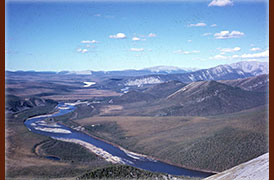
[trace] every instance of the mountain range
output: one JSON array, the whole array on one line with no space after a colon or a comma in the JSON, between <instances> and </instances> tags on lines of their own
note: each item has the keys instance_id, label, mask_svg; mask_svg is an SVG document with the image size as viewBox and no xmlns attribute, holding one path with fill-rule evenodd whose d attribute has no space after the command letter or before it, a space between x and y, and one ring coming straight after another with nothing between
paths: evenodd
<instances>
[{"instance_id":1,"label":"mountain range","mask_svg":"<svg viewBox=\"0 0 274 180\"><path fill-rule=\"evenodd\" d=\"M192 72L199 69L195 68L181 68L173 66L156 66L154 67L146 68L138 70L132 69L125 70L109 71L93 71L89 70L81 71L62 71L57 73L60 74L68 74L85 75L104 76L139 76L155 74L170 74L181 73Z\"/></svg>"},{"instance_id":2,"label":"mountain range","mask_svg":"<svg viewBox=\"0 0 274 180\"><path fill-rule=\"evenodd\" d=\"M238 62L240 63L236 63L229 65L221 65L211 68L207 69L203 69L192 72L189 72L177 74L167 74L163 75L159 74L149 75L141 77L134 77L128 80L126 84L135 84L138 86L142 86L142 82L141 79L147 79L149 78L154 81L163 82L171 80L177 80L182 82L187 83L198 81L219 80L228 80L244 78L260 75L269 73L269 67L268 63L264 62ZM132 83L137 81L137 79L140 83L141 84ZM147 81L146 84L150 84Z\"/></svg>"},{"instance_id":3,"label":"mountain range","mask_svg":"<svg viewBox=\"0 0 274 180\"><path fill-rule=\"evenodd\" d=\"M131 115L138 114L154 116L176 116L180 115L187 116L205 116L230 113L252 108L263 105L267 103L268 85L268 75L260 75L258 76L235 80L216 81L212 80L208 81L200 81L192 82L187 84L179 81L174 80L152 85L150 87L146 87L130 90L121 96L113 98L114 104L121 104L126 108L133 108ZM134 109L139 110L135 114ZM140 105L141 102L142 107L135 107Z\"/></svg>"},{"instance_id":4,"label":"mountain range","mask_svg":"<svg viewBox=\"0 0 274 180\"><path fill-rule=\"evenodd\" d=\"M240 62L229 65L220 65L212 68L199 70L192 72L187 72L175 74L170 72L180 71L175 67L158 67L144 70L156 73L164 71L171 74L154 74L138 76L128 76L116 75L96 75L93 73L89 75L71 74L52 74L52 72L37 74L38 82L42 80L47 82L50 89L58 87L58 91L50 93L50 95L56 94L79 92L83 90L87 92L92 91L88 89L107 90L116 91L122 95L113 98L111 102L118 105L123 105L126 109L130 107L133 109L125 115L132 115L137 114L157 116L187 115L196 116L205 116L236 112L242 110L247 109L266 104L267 98L269 79L268 75L269 71L268 63L262 62ZM40 72L8 72L9 81L11 88L13 82L12 77L16 77L31 73L32 79L34 74ZM90 81L94 82L93 86L86 87L81 83ZM20 102L17 107L21 109L29 106L24 105ZM67 85L60 84L59 80L67 81ZM143 107L136 107L135 102L141 103ZM125 72L130 74L130 70ZM61 88L65 92L60 92ZM47 93L43 95L47 98ZM10 76L14 74L17 76Z\"/></svg>"},{"instance_id":5,"label":"mountain range","mask_svg":"<svg viewBox=\"0 0 274 180\"><path fill-rule=\"evenodd\" d=\"M205 80L218 80L215 78L222 79L229 78L231 79L239 77L239 78L264 74L269 74L269 67L268 62L243 61L242 61L240 62L227 65L221 65L214 67L206 69L188 68L181 68L173 66L158 66L137 70L133 69L114 71L94 71L90 70L80 71L59 71L61 72L45 71L39 72L40 73L44 73L66 75L82 75L105 76L115 76L119 77L126 76L132 77L133 76L138 76L161 75L165 75L176 74L175 77L183 79L186 81ZM39 73L35 71L34 71L14 71L19 73ZM185 78L181 77L177 74L185 74L186 72L189 76L183 77ZM11 70L6 72L12 72Z\"/></svg>"},{"instance_id":6,"label":"mountain range","mask_svg":"<svg viewBox=\"0 0 274 180\"><path fill-rule=\"evenodd\" d=\"M217 74L223 74L222 76L233 73L237 74L230 78L246 76L254 76L264 74L268 74L269 70L268 63L266 62L244 61L240 62L227 65L221 65L207 69L187 68L181 68L173 66L157 66L138 70L132 69L127 70L111 71L93 71L89 70L83 71L62 71L57 73L62 74L73 74L84 75L107 76L136 76L157 75L180 74L186 73L190 74L189 80L193 81L194 80L205 80L206 77L209 80L213 80Z\"/></svg>"},{"instance_id":7,"label":"mountain range","mask_svg":"<svg viewBox=\"0 0 274 180\"><path fill-rule=\"evenodd\" d=\"M145 88L158 84L171 81L177 81L188 84L189 83L199 81L208 81L213 80L217 81L224 80L236 80L261 75L265 75L269 73L269 68L268 63L264 62L240 62L235 64L227 65L221 65L211 68L207 69L203 69L191 72L180 73L160 74L154 74L138 76L110 76L109 78L105 76L101 76L99 79L103 80L99 84L94 87L101 89L110 89L121 92L125 92L123 91L125 88L127 93L130 90L134 90L138 89ZM264 89L264 87L261 88Z\"/></svg>"},{"instance_id":8,"label":"mountain range","mask_svg":"<svg viewBox=\"0 0 274 180\"><path fill-rule=\"evenodd\" d=\"M197 82L193 82L180 89L160 102L167 105L167 107L162 109L168 115L203 115L203 116L235 112L265 104L265 97L264 93L260 93L251 91L247 91L242 89L238 87L234 87L221 83L214 81L201 81Z\"/></svg>"}]
</instances>

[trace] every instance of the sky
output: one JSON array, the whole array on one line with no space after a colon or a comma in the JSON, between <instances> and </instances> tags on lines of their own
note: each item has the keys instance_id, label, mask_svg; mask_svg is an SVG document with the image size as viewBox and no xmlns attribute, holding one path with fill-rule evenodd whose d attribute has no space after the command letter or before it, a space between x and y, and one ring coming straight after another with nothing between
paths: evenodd
<instances>
[{"instance_id":1,"label":"sky","mask_svg":"<svg viewBox=\"0 0 274 180\"><path fill-rule=\"evenodd\" d=\"M152 0L144 2L127 0L119 1L93 1L83 0L79 2L70 0L64 1L41 1L7 0L6 5L5 63L6 70L14 71L18 70L53 71L75 71L88 70L101 71L132 69L141 69L156 66L170 66L200 68L207 68L223 64L229 64L241 61L269 61L269 9L267 0L248 1L226 0L203 0L191 1L178 0L173 2Z\"/></svg>"}]
</instances>

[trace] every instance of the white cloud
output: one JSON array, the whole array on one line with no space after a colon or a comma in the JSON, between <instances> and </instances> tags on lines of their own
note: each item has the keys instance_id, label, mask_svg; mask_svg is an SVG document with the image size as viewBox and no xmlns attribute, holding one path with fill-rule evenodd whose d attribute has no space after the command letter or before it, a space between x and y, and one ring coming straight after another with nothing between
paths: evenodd
<instances>
[{"instance_id":1,"label":"white cloud","mask_svg":"<svg viewBox=\"0 0 274 180\"><path fill-rule=\"evenodd\" d=\"M116 39L125 39L126 37L127 36L123 33L118 33L115 35L110 35L109 38Z\"/></svg>"},{"instance_id":2,"label":"white cloud","mask_svg":"<svg viewBox=\"0 0 274 180\"><path fill-rule=\"evenodd\" d=\"M250 61L255 60L269 58L269 50L265 50L265 51L257 53L250 54L234 55L231 57L234 59L243 59L252 60Z\"/></svg>"},{"instance_id":3,"label":"white cloud","mask_svg":"<svg viewBox=\"0 0 274 180\"><path fill-rule=\"evenodd\" d=\"M260 51L262 49L258 48L251 48L250 51Z\"/></svg>"},{"instance_id":4,"label":"white cloud","mask_svg":"<svg viewBox=\"0 0 274 180\"><path fill-rule=\"evenodd\" d=\"M141 39L137 37L133 37L132 40L135 41L140 41Z\"/></svg>"},{"instance_id":5,"label":"white cloud","mask_svg":"<svg viewBox=\"0 0 274 180\"><path fill-rule=\"evenodd\" d=\"M219 7L231 5L230 6L234 5L232 4L234 3L230 0L214 0L207 6L219 6Z\"/></svg>"},{"instance_id":6,"label":"white cloud","mask_svg":"<svg viewBox=\"0 0 274 180\"><path fill-rule=\"evenodd\" d=\"M205 33L201 36L207 36L212 35L212 33Z\"/></svg>"},{"instance_id":7,"label":"white cloud","mask_svg":"<svg viewBox=\"0 0 274 180\"><path fill-rule=\"evenodd\" d=\"M147 36L150 37L156 37L156 34L152 33L151 33Z\"/></svg>"},{"instance_id":8,"label":"white cloud","mask_svg":"<svg viewBox=\"0 0 274 180\"><path fill-rule=\"evenodd\" d=\"M84 53L88 52L88 49L84 49L83 48L82 53Z\"/></svg>"},{"instance_id":9,"label":"white cloud","mask_svg":"<svg viewBox=\"0 0 274 180\"><path fill-rule=\"evenodd\" d=\"M88 52L88 49L83 49L79 48L78 50L77 48L77 52L81 53L85 53Z\"/></svg>"},{"instance_id":10,"label":"white cloud","mask_svg":"<svg viewBox=\"0 0 274 180\"><path fill-rule=\"evenodd\" d=\"M269 50L265 50L265 51L258 53L249 54L245 54L241 55L241 58L248 58L255 59L264 58L268 58L269 56Z\"/></svg>"},{"instance_id":11,"label":"white cloud","mask_svg":"<svg viewBox=\"0 0 274 180\"><path fill-rule=\"evenodd\" d=\"M241 48L240 47L236 47L234 48L226 48L220 49L221 52L226 53L236 52L241 50Z\"/></svg>"},{"instance_id":12,"label":"white cloud","mask_svg":"<svg viewBox=\"0 0 274 180\"><path fill-rule=\"evenodd\" d=\"M143 52L144 50L144 48L131 48L130 51L137 52Z\"/></svg>"},{"instance_id":13,"label":"white cloud","mask_svg":"<svg viewBox=\"0 0 274 180\"><path fill-rule=\"evenodd\" d=\"M232 57L233 59L238 58L240 58L240 56L238 55L233 55Z\"/></svg>"},{"instance_id":14,"label":"white cloud","mask_svg":"<svg viewBox=\"0 0 274 180\"><path fill-rule=\"evenodd\" d=\"M175 54L182 54L183 52L183 50L177 50L172 52Z\"/></svg>"},{"instance_id":15,"label":"white cloud","mask_svg":"<svg viewBox=\"0 0 274 180\"><path fill-rule=\"evenodd\" d=\"M192 42L192 40L188 40L188 42Z\"/></svg>"},{"instance_id":16,"label":"white cloud","mask_svg":"<svg viewBox=\"0 0 274 180\"><path fill-rule=\"evenodd\" d=\"M258 61L263 60L263 61L268 59L269 57L269 50L265 50L265 51L259 53L247 54L238 55L226 56L222 55L222 53L209 58L210 59L217 59L215 60L220 59L222 60L227 59L244 59L248 61L256 61L256 60ZM234 52L236 51L232 51L237 48L233 48L230 52Z\"/></svg>"},{"instance_id":17,"label":"white cloud","mask_svg":"<svg viewBox=\"0 0 274 180\"><path fill-rule=\"evenodd\" d=\"M209 59L222 60L227 59L227 57L222 55L216 55L214 56L209 58Z\"/></svg>"},{"instance_id":18,"label":"white cloud","mask_svg":"<svg viewBox=\"0 0 274 180\"><path fill-rule=\"evenodd\" d=\"M95 40L82 40L84 41L81 41L81 43L88 44L94 43L92 44L97 43L99 42Z\"/></svg>"},{"instance_id":19,"label":"white cloud","mask_svg":"<svg viewBox=\"0 0 274 180\"><path fill-rule=\"evenodd\" d=\"M218 25L215 24L213 24L209 26L213 27L216 27Z\"/></svg>"},{"instance_id":20,"label":"white cloud","mask_svg":"<svg viewBox=\"0 0 274 180\"><path fill-rule=\"evenodd\" d=\"M175 54L187 54L185 55L198 53L201 52L196 50L191 51L189 51L177 50L172 52Z\"/></svg>"},{"instance_id":21,"label":"white cloud","mask_svg":"<svg viewBox=\"0 0 274 180\"><path fill-rule=\"evenodd\" d=\"M91 41L89 40L85 40L81 41L81 43L91 43Z\"/></svg>"},{"instance_id":22,"label":"white cloud","mask_svg":"<svg viewBox=\"0 0 274 180\"><path fill-rule=\"evenodd\" d=\"M260 60L264 60L269 58L269 51L268 49L262 52L250 54L235 55L229 56L223 56L222 53L218 55L213 56L215 57L211 57L208 59L244 59L249 61ZM229 52L234 52L236 51L234 50L239 48L234 48L230 50L233 50Z\"/></svg>"},{"instance_id":23,"label":"white cloud","mask_svg":"<svg viewBox=\"0 0 274 180\"><path fill-rule=\"evenodd\" d=\"M226 31L222 31L219 33L215 33L214 35L215 39L225 39L234 38L238 38L244 36L244 33L239 31L231 31L233 32Z\"/></svg>"},{"instance_id":24,"label":"white cloud","mask_svg":"<svg viewBox=\"0 0 274 180\"><path fill-rule=\"evenodd\" d=\"M201 22L200 23L194 24L190 24L187 26L192 27L201 27L206 26L206 24Z\"/></svg>"}]
</instances>

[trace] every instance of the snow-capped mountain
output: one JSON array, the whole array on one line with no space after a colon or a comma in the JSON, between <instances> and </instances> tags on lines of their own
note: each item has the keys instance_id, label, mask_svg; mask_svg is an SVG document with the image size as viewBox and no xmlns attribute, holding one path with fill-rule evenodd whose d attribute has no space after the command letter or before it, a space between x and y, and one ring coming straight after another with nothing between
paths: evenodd
<instances>
[{"instance_id":1,"label":"snow-capped mountain","mask_svg":"<svg viewBox=\"0 0 274 180\"><path fill-rule=\"evenodd\" d=\"M160 78L154 77L149 77L147 78L143 78L132 80L127 81L125 84L127 86L136 86L140 87L146 84L158 84L164 82L159 79Z\"/></svg>"},{"instance_id":2,"label":"snow-capped mountain","mask_svg":"<svg viewBox=\"0 0 274 180\"><path fill-rule=\"evenodd\" d=\"M81 71L62 71L58 73L61 74L65 74L69 75L73 74L78 75L86 75L105 76L140 76L156 74L179 74L183 73L192 72L198 70L197 68L181 68L173 66L156 66L154 67L146 68L138 70L132 69L123 70L111 71L93 71L89 70Z\"/></svg>"},{"instance_id":3,"label":"snow-capped mountain","mask_svg":"<svg viewBox=\"0 0 274 180\"><path fill-rule=\"evenodd\" d=\"M132 70L110 71L92 71L88 70L84 71L62 71L57 73L55 72L29 72L25 71L23 72L19 71L17 72L7 71L7 73L22 73L20 74L48 73L60 75L85 75L94 77L103 81L117 78L121 81L113 82L106 82L109 87L117 83L121 86L137 86L139 87L146 84L156 84L173 80L182 82L187 83L198 81L219 80L230 80L246 78L260 75L269 73L269 66L268 62L255 62L247 61L245 62L240 62L228 65L218 65L218 66L206 69L202 69L194 71L196 69L190 68L180 68L172 66L159 66L138 70Z\"/></svg>"},{"instance_id":4,"label":"snow-capped mountain","mask_svg":"<svg viewBox=\"0 0 274 180\"><path fill-rule=\"evenodd\" d=\"M197 68L181 68L174 66L156 66L152 67L143 69L144 70L150 71L154 73L160 73L164 74L167 73L165 74L175 73L179 73L192 72L198 70Z\"/></svg>"},{"instance_id":5,"label":"snow-capped mountain","mask_svg":"<svg viewBox=\"0 0 274 180\"><path fill-rule=\"evenodd\" d=\"M252 73L254 75L269 74L269 66L268 62L258 62L248 61L250 62L244 61L245 62L240 62L232 64L229 65L234 69L240 69L245 72L250 73Z\"/></svg>"},{"instance_id":6,"label":"snow-capped mountain","mask_svg":"<svg viewBox=\"0 0 274 180\"><path fill-rule=\"evenodd\" d=\"M92 73L93 72L89 70L86 70L82 71L62 71L58 73L68 74L83 75L91 75Z\"/></svg>"},{"instance_id":7,"label":"snow-capped mountain","mask_svg":"<svg viewBox=\"0 0 274 180\"><path fill-rule=\"evenodd\" d=\"M187 83L198 81L219 80L227 80L240 79L244 78L251 77L263 74L268 74L269 70L269 66L268 63L264 62L240 62L235 64L227 65L221 65L211 68L207 69L203 69L192 72L188 72L179 74L169 74L149 75L142 77L144 78L153 77L157 77L160 81L164 82L172 80L177 80L182 82ZM132 81L136 79L140 79L140 77L133 77L135 78L131 78L131 82Z\"/></svg>"}]
</instances>

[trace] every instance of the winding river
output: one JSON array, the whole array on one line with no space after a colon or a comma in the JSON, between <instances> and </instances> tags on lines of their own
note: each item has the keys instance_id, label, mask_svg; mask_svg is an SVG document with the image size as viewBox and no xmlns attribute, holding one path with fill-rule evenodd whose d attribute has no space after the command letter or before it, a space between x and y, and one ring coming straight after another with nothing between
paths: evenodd
<instances>
[{"instance_id":1,"label":"winding river","mask_svg":"<svg viewBox=\"0 0 274 180\"><path fill-rule=\"evenodd\" d=\"M75 130L58 123L47 121L48 118L60 116L68 113L74 111L76 107L73 105L65 103L61 103L56 107L58 110L56 113L38 116L33 117L28 119L24 122L25 126L32 132L47 136L55 139L63 141L76 143L86 147L93 152L107 160L113 163L117 163L124 164L150 171L170 174L173 175L179 175L195 177L207 177L213 174L211 173L194 170L191 170L173 165L150 158L143 155L131 152L108 143L92 137L80 131Z\"/></svg>"}]
</instances>

